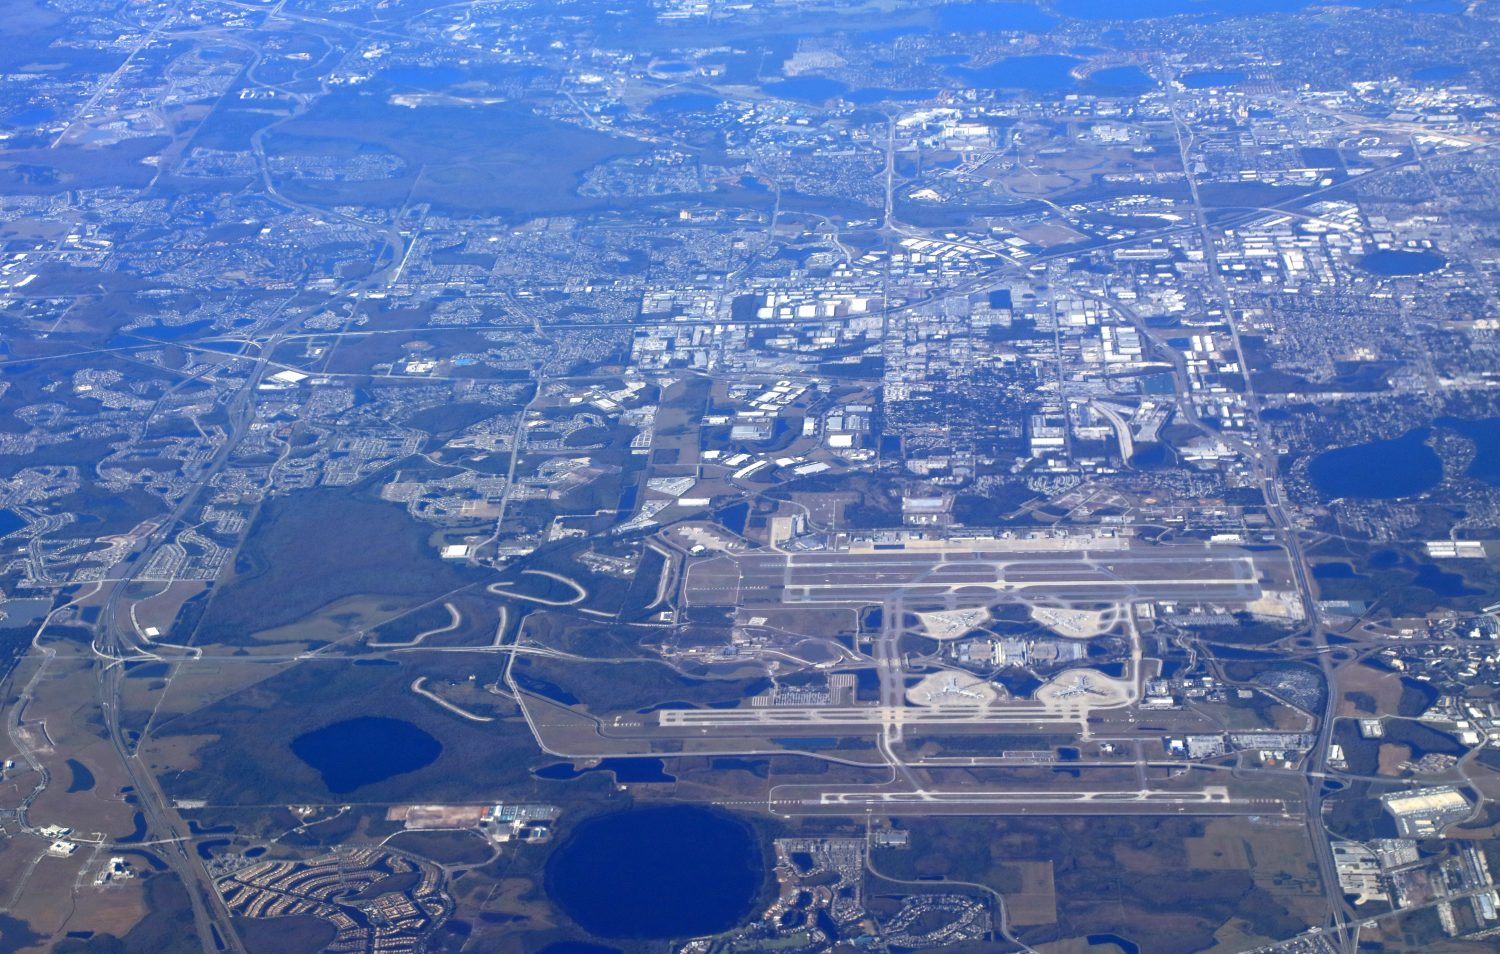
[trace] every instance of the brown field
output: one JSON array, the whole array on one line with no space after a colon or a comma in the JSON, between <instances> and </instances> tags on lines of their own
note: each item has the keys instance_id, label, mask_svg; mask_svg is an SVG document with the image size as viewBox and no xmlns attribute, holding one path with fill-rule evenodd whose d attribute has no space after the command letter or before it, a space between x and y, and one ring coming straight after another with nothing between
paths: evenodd
<instances>
[{"instance_id":1,"label":"brown field","mask_svg":"<svg viewBox=\"0 0 1500 954\"><path fill-rule=\"evenodd\" d=\"M252 654L280 654L307 648L313 640L335 642L352 639L361 631L368 631L400 615L411 607L406 604L394 605L387 599L370 596L356 596L337 601L324 607L309 617L281 627L255 632L252 642L242 647Z\"/></svg>"},{"instance_id":2,"label":"brown field","mask_svg":"<svg viewBox=\"0 0 1500 954\"><path fill-rule=\"evenodd\" d=\"M1402 771L1399 767L1402 763L1410 759L1412 753L1409 746L1384 742L1379 748L1378 755L1378 775L1397 776L1401 775Z\"/></svg>"},{"instance_id":3,"label":"brown field","mask_svg":"<svg viewBox=\"0 0 1500 954\"><path fill-rule=\"evenodd\" d=\"M1042 944L1034 945L1034 949L1045 954L1121 954L1122 950L1119 946L1112 943L1097 945L1090 944L1085 937L1077 937Z\"/></svg>"},{"instance_id":4,"label":"brown field","mask_svg":"<svg viewBox=\"0 0 1500 954\"><path fill-rule=\"evenodd\" d=\"M1215 945L1207 950L1213 954L1233 954L1272 943L1276 939L1256 934L1250 930L1245 922L1235 919L1223 926L1215 935Z\"/></svg>"},{"instance_id":5,"label":"brown field","mask_svg":"<svg viewBox=\"0 0 1500 954\"><path fill-rule=\"evenodd\" d=\"M858 611L854 609L816 609L765 607L757 607L753 609L741 609L737 611L735 621L740 626L749 625L752 619L764 619L763 627L789 634L813 636L833 636L843 632L852 632L858 624Z\"/></svg>"},{"instance_id":6,"label":"brown field","mask_svg":"<svg viewBox=\"0 0 1500 954\"><path fill-rule=\"evenodd\" d=\"M30 837L24 847L35 861L22 883L16 885L19 901L10 908L12 915L26 919L38 933L56 934L67 919L74 888L74 882L88 863L92 846L82 845L72 858L54 858L44 854L47 842L40 838Z\"/></svg>"},{"instance_id":7,"label":"brown field","mask_svg":"<svg viewBox=\"0 0 1500 954\"><path fill-rule=\"evenodd\" d=\"M387 810L387 820L396 821L404 821L407 827L413 829L454 828L465 828L477 825L484 810L479 806L451 805L410 805L408 806L393 806Z\"/></svg>"},{"instance_id":8,"label":"brown field","mask_svg":"<svg viewBox=\"0 0 1500 954\"><path fill-rule=\"evenodd\" d=\"M1306 717L1288 706L1277 703L1267 711L1268 719L1262 720L1255 710L1221 703L1200 703L1195 707L1221 721L1230 729L1272 729L1280 731L1305 731L1308 727Z\"/></svg>"},{"instance_id":9,"label":"brown field","mask_svg":"<svg viewBox=\"0 0 1500 954\"><path fill-rule=\"evenodd\" d=\"M32 745L32 755L46 767L51 781L32 804L28 819L35 825L60 824L86 836L94 832L114 837L131 833L134 811L118 794L128 782L124 769L113 749L99 737L99 713L94 665L87 657L65 654L61 648L49 665L46 677L37 683L23 715L32 731L26 734ZM66 761L75 758L94 776L94 785L90 791L68 793L73 774ZM66 649L82 649L70 643ZM36 784L33 777L26 787Z\"/></svg>"},{"instance_id":10,"label":"brown field","mask_svg":"<svg viewBox=\"0 0 1500 954\"><path fill-rule=\"evenodd\" d=\"M172 643L178 640L170 630L184 602L206 589L207 583L193 581L163 583L155 594L133 602L128 614L142 635L147 628L156 628L160 633L156 641Z\"/></svg>"},{"instance_id":11,"label":"brown field","mask_svg":"<svg viewBox=\"0 0 1500 954\"><path fill-rule=\"evenodd\" d=\"M1058 222L1043 222L1032 225L1023 224L1012 229L1019 237L1045 248L1057 245L1073 243L1083 239L1084 235L1058 220Z\"/></svg>"},{"instance_id":12,"label":"brown field","mask_svg":"<svg viewBox=\"0 0 1500 954\"><path fill-rule=\"evenodd\" d=\"M1014 862L1005 866L1018 873L1022 886L1018 892L1004 894L1004 901L1007 918L1012 926L1032 926L1053 924L1057 920L1055 888L1051 861L1035 862Z\"/></svg>"},{"instance_id":13,"label":"brown field","mask_svg":"<svg viewBox=\"0 0 1500 954\"><path fill-rule=\"evenodd\" d=\"M218 735L182 735L168 737L164 739L152 738L141 745L141 756L149 759L153 770L160 771L167 769L190 771L200 768L201 764L196 755L197 751L205 745L219 739Z\"/></svg>"},{"instance_id":14,"label":"brown field","mask_svg":"<svg viewBox=\"0 0 1500 954\"><path fill-rule=\"evenodd\" d=\"M699 462L698 426L704 411L704 404L694 398L696 391L688 386L689 382L682 382L666 390L661 397L652 442L652 451L671 449L678 452L673 468L694 468Z\"/></svg>"},{"instance_id":15,"label":"brown field","mask_svg":"<svg viewBox=\"0 0 1500 954\"><path fill-rule=\"evenodd\" d=\"M244 663L225 662L221 663L197 662L175 667L160 698L151 705L154 714L151 727L153 731L175 716L196 711L284 671L290 664L259 664L248 661ZM138 682L145 686L150 680L126 680L127 683Z\"/></svg>"},{"instance_id":16,"label":"brown field","mask_svg":"<svg viewBox=\"0 0 1500 954\"><path fill-rule=\"evenodd\" d=\"M476 926L471 944L476 950L523 953L533 949L526 944L526 932L545 930L554 926L548 907L544 902L530 898L538 893L531 880L523 878L504 878L497 883L484 879L474 879L468 896L459 887L458 912ZM480 918L481 914L502 915L517 919L496 924Z\"/></svg>"},{"instance_id":17,"label":"brown field","mask_svg":"<svg viewBox=\"0 0 1500 954\"><path fill-rule=\"evenodd\" d=\"M1249 870L1250 864L1245 842L1238 832L1228 831L1216 822L1210 824L1204 836L1186 839L1185 843L1190 867L1197 869L1222 870Z\"/></svg>"},{"instance_id":18,"label":"brown field","mask_svg":"<svg viewBox=\"0 0 1500 954\"><path fill-rule=\"evenodd\" d=\"M1338 715L1343 716L1371 715L1362 712L1346 697L1353 692L1362 692L1374 698L1380 714L1395 714L1402 691L1399 674L1383 672L1361 664L1341 666L1337 672L1338 684L1344 691L1338 705Z\"/></svg>"}]
</instances>

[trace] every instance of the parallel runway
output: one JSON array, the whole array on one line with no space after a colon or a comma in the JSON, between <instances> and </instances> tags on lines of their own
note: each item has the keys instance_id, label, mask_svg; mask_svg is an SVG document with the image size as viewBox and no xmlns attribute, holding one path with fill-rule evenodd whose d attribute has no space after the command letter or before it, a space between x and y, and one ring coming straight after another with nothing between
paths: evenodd
<instances>
[{"instance_id":1,"label":"parallel runway","mask_svg":"<svg viewBox=\"0 0 1500 954\"><path fill-rule=\"evenodd\" d=\"M1078 716L1060 707L1055 711L1035 700L1014 700L995 707L956 705L935 706L930 708L870 706L843 707L825 706L775 706L729 709L683 709L661 710L656 715L658 723L663 728L717 728L755 726L780 728L791 727L861 727L891 723L920 725L926 723L945 725L958 723L1017 724L1048 722L1075 724Z\"/></svg>"},{"instance_id":2,"label":"parallel runway","mask_svg":"<svg viewBox=\"0 0 1500 954\"><path fill-rule=\"evenodd\" d=\"M1222 816L1291 814L1295 807L1278 798L1236 796L1220 786L1209 786L1196 791L1003 791L985 790L963 791L894 791L882 789L818 791L806 786L779 786L770 793L769 808L782 815L848 814L861 810L904 815L938 815L942 814L997 815L1035 814L1042 815L1161 815L1192 814Z\"/></svg>"},{"instance_id":3,"label":"parallel runway","mask_svg":"<svg viewBox=\"0 0 1500 954\"><path fill-rule=\"evenodd\" d=\"M1166 599L1248 602L1261 597L1257 561L1284 560L1280 553L1252 553L1237 547L1175 546L1139 546L1129 550L1033 552L999 551L899 551L868 553L824 552L789 554L770 552L728 554L691 564L686 572L685 596L689 605L875 604L902 599L934 598L956 606L988 604L1008 594L1017 598L1073 602Z\"/></svg>"}]
</instances>

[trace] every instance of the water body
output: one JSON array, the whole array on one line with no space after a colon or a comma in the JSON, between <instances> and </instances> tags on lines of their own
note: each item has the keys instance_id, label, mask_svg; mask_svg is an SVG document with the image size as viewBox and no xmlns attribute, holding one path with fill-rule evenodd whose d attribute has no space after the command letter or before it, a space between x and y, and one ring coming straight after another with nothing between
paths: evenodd
<instances>
[{"instance_id":1,"label":"water body","mask_svg":"<svg viewBox=\"0 0 1500 954\"><path fill-rule=\"evenodd\" d=\"M138 843L144 840L147 832L146 818L142 812L138 811L134 813L132 821L133 829L130 834L116 839L117 843L126 844Z\"/></svg>"},{"instance_id":2,"label":"water body","mask_svg":"<svg viewBox=\"0 0 1500 954\"><path fill-rule=\"evenodd\" d=\"M1493 486L1500 486L1500 418L1489 418L1469 420L1449 417L1439 418L1436 424L1456 431L1475 443L1475 455L1465 472L1467 476Z\"/></svg>"},{"instance_id":3,"label":"water body","mask_svg":"<svg viewBox=\"0 0 1500 954\"><path fill-rule=\"evenodd\" d=\"M872 44L891 42L906 36L924 35L930 32L928 27L920 25L905 25L860 32L857 36L864 42Z\"/></svg>"},{"instance_id":4,"label":"water body","mask_svg":"<svg viewBox=\"0 0 1500 954\"><path fill-rule=\"evenodd\" d=\"M1300 11L1310 5L1314 0L1133 0L1125 4L1118 0L1060 0L1056 8L1063 15L1077 19L1096 21L1136 21L1186 15L1216 17L1239 16Z\"/></svg>"},{"instance_id":5,"label":"water body","mask_svg":"<svg viewBox=\"0 0 1500 954\"><path fill-rule=\"evenodd\" d=\"M675 777L664 772L664 762L658 758L604 758L596 766L580 769L572 762L553 763L538 769L533 774L539 778L556 781L569 781L593 772L611 773L617 783L669 783L675 781Z\"/></svg>"},{"instance_id":6,"label":"water body","mask_svg":"<svg viewBox=\"0 0 1500 954\"><path fill-rule=\"evenodd\" d=\"M1156 88L1156 81L1136 66L1122 66L1102 69L1089 75L1086 86L1092 91L1114 95L1127 94L1137 94Z\"/></svg>"},{"instance_id":7,"label":"water body","mask_svg":"<svg viewBox=\"0 0 1500 954\"><path fill-rule=\"evenodd\" d=\"M738 534L744 533L749 514L749 503L741 502L724 508L717 512L717 518L724 527L733 533Z\"/></svg>"},{"instance_id":8,"label":"water body","mask_svg":"<svg viewBox=\"0 0 1500 954\"><path fill-rule=\"evenodd\" d=\"M620 950L617 948L577 941L559 941L548 945L540 950L537 954L621 954Z\"/></svg>"},{"instance_id":9,"label":"water body","mask_svg":"<svg viewBox=\"0 0 1500 954\"><path fill-rule=\"evenodd\" d=\"M711 111L723 104L724 100L720 97L705 93L686 92L668 95L654 101L645 109L647 113L654 116L668 116Z\"/></svg>"},{"instance_id":10,"label":"water body","mask_svg":"<svg viewBox=\"0 0 1500 954\"><path fill-rule=\"evenodd\" d=\"M1356 574L1354 568L1351 564L1343 562L1334 562L1315 565L1312 570L1313 577L1320 580L1329 579L1367 579L1367 577Z\"/></svg>"},{"instance_id":11,"label":"water body","mask_svg":"<svg viewBox=\"0 0 1500 954\"><path fill-rule=\"evenodd\" d=\"M426 90L439 90L464 81L469 78L465 71L453 66L429 66L403 65L386 69L379 75L392 84Z\"/></svg>"},{"instance_id":12,"label":"water body","mask_svg":"<svg viewBox=\"0 0 1500 954\"><path fill-rule=\"evenodd\" d=\"M936 89L893 89L870 87L852 90L845 98L857 105L867 105L890 101L909 102L931 100L936 94Z\"/></svg>"},{"instance_id":13,"label":"water body","mask_svg":"<svg viewBox=\"0 0 1500 954\"><path fill-rule=\"evenodd\" d=\"M1415 495L1435 486L1442 478L1442 464L1436 453L1425 443L1430 433L1428 428L1416 428L1397 438L1338 448L1319 455L1309 465L1308 476L1326 501L1341 498L1393 499Z\"/></svg>"},{"instance_id":14,"label":"water body","mask_svg":"<svg viewBox=\"0 0 1500 954\"><path fill-rule=\"evenodd\" d=\"M772 83L761 84L762 91L780 98L809 103L822 103L845 94L849 88L846 84L829 78L816 76L799 76Z\"/></svg>"},{"instance_id":15,"label":"water body","mask_svg":"<svg viewBox=\"0 0 1500 954\"><path fill-rule=\"evenodd\" d=\"M93 789L96 783L95 778L89 769L82 763L75 759L68 759L66 763L71 773L71 778L67 793L87 792Z\"/></svg>"},{"instance_id":16,"label":"water body","mask_svg":"<svg viewBox=\"0 0 1500 954\"><path fill-rule=\"evenodd\" d=\"M565 706L577 705L582 701L573 694L549 681L533 675L527 670L518 666L513 671L513 675L518 685L526 691L546 698Z\"/></svg>"},{"instance_id":17,"label":"water body","mask_svg":"<svg viewBox=\"0 0 1500 954\"><path fill-rule=\"evenodd\" d=\"M1426 588L1438 595L1446 597L1475 596L1481 594L1485 591L1467 586L1465 579L1461 574L1443 570L1433 564L1422 564L1415 567L1414 585Z\"/></svg>"},{"instance_id":18,"label":"water body","mask_svg":"<svg viewBox=\"0 0 1500 954\"><path fill-rule=\"evenodd\" d=\"M1411 75L1411 79L1422 82L1441 82L1457 78L1466 72L1465 67L1455 64L1438 64L1416 70Z\"/></svg>"},{"instance_id":19,"label":"water body","mask_svg":"<svg viewBox=\"0 0 1500 954\"><path fill-rule=\"evenodd\" d=\"M1446 265L1446 259L1437 253L1426 251L1409 251L1383 250L1361 257L1357 263L1360 268L1373 274L1388 277L1427 274L1438 270Z\"/></svg>"},{"instance_id":20,"label":"water body","mask_svg":"<svg viewBox=\"0 0 1500 954\"><path fill-rule=\"evenodd\" d=\"M1008 31L1041 33L1050 30L1058 21L1034 5L1026 3L998 2L979 2L945 6L938 9L935 14L939 27L948 32L971 33L997 31Z\"/></svg>"},{"instance_id":21,"label":"water body","mask_svg":"<svg viewBox=\"0 0 1500 954\"><path fill-rule=\"evenodd\" d=\"M177 325L155 325L139 329L139 333L146 337L162 340L173 341L183 339L207 330L212 326L213 322L209 320L205 320Z\"/></svg>"},{"instance_id":22,"label":"water body","mask_svg":"<svg viewBox=\"0 0 1500 954\"><path fill-rule=\"evenodd\" d=\"M1215 657L1226 660L1247 661L1268 661L1278 658L1277 654L1258 651L1214 643L1207 644Z\"/></svg>"},{"instance_id":23,"label":"water body","mask_svg":"<svg viewBox=\"0 0 1500 954\"><path fill-rule=\"evenodd\" d=\"M1110 933L1088 934L1086 940L1091 947L1112 944L1117 946L1125 954L1139 954L1140 950L1138 945L1116 934Z\"/></svg>"},{"instance_id":24,"label":"water body","mask_svg":"<svg viewBox=\"0 0 1500 954\"><path fill-rule=\"evenodd\" d=\"M1060 14L1077 19L1097 21L1137 21L1176 16L1196 16L1210 19L1296 12L1321 3L1325 0L1132 0L1128 4L1115 0L1060 0L1056 7ZM1409 12L1457 12L1461 7L1457 0L1342 0L1341 5L1364 8L1400 7Z\"/></svg>"},{"instance_id":25,"label":"water body","mask_svg":"<svg viewBox=\"0 0 1500 954\"><path fill-rule=\"evenodd\" d=\"M1145 446L1135 452L1130 461L1130 465L1138 469L1155 469L1165 466L1170 462L1166 446L1159 443L1154 443Z\"/></svg>"},{"instance_id":26,"label":"water body","mask_svg":"<svg viewBox=\"0 0 1500 954\"><path fill-rule=\"evenodd\" d=\"M319 772L325 785L334 793L347 793L367 785L422 768L434 762L442 751L441 742L418 727L406 721L382 717L359 717L334 723L297 737L291 744L292 752L305 763Z\"/></svg>"},{"instance_id":27,"label":"water body","mask_svg":"<svg viewBox=\"0 0 1500 954\"><path fill-rule=\"evenodd\" d=\"M1077 81L1070 71L1083 61L1074 57L1051 54L1007 57L989 66L977 68L949 67L948 73L977 87L1020 89L1043 92L1071 89L1077 86Z\"/></svg>"},{"instance_id":28,"label":"water body","mask_svg":"<svg viewBox=\"0 0 1500 954\"><path fill-rule=\"evenodd\" d=\"M603 938L668 939L718 933L743 922L751 914L764 874L764 861L752 829L724 813L683 805L628 810L587 820L554 851L545 871L546 894L570 917L592 935Z\"/></svg>"}]
</instances>

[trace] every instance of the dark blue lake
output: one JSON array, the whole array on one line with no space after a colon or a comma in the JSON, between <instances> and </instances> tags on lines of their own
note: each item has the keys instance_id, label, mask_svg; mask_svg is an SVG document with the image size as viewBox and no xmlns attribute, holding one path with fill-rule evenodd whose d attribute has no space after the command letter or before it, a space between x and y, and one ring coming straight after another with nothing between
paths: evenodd
<instances>
[{"instance_id":1,"label":"dark blue lake","mask_svg":"<svg viewBox=\"0 0 1500 954\"><path fill-rule=\"evenodd\" d=\"M1155 88L1156 82L1147 74L1136 66L1120 66L1098 70L1088 76L1086 85L1090 91L1113 95L1141 93Z\"/></svg>"},{"instance_id":2,"label":"dark blue lake","mask_svg":"<svg viewBox=\"0 0 1500 954\"><path fill-rule=\"evenodd\" d=\"M1314 458L1308 469L1308 477L1326 500L1348 497L1358 498L1391 499L1414 495L1435 486L1442 478L1441 460L1425 442L1431 432L1426 428L1416 428L1396 439L1377 441L1330 450Z\"/></svg>"},{"instance_id":3,"label":"dark blue lake","mask_svg":"<svg viewBox=\"0 0 1500 954\"><path fill-rule=\"evenodd\" d=\"M1454 64L1438 64L1414 71L1411 75L1412 79L1423 82L1439 82L1454 79L1464 74L1466 70L1463 66Z\"/></svg>"},{"instance_id":4,"label":"dark blue lake","mask_svg":"<svg viewBox=\"0 0 1500 954\"><path fill-rule=\"evenodd\" d=\"M1476 479L1493 486L1500 486L1500 418L1490 418L1467 420L1449 417L1439 418L1437 424L1454 430L1475 443L1475 455L1465 472L1466 476Z\"/></svg>"},{"instance_id":5,"label":"dark blue lake","mask_svg":"<svg viewBox=\"0 0 1500 954\"><path fill-rule=\"evenodd\" d=\"M1421 564L1415 568L1414 585L1425 587L1440 596L1454 597L1479 595L1485 591L1467 586L1464 577L1460 574L1443 570L1432 564Z\"/></svg>"},{"instance_id":6,"label":"dark blue lake","mask_svg":"<svg viewBox=\"0 0 1500 954\"><path fill-rule=\"evenodd\" d=\"M1356 574L1351 564L1342 562L1316 564L1311 570L1315 579L1365 579L1366 577Z\"/></svg>"},{"instance_id":7,"label":"dark blue lake","mask_svg":"<svg viewBox=\"0 0 1500 954\"><path fill-rule=\"evenodd\" d=\"M1109 945L1115 945L1125 954L1139 954L1140 949L1138 945L1119 935L1112 933L1088 934L1086 940L1090 947Z\"/></svg>"},{"instance_id":8,"label":"dark blue lake","mask_svg":"<svg viewBox=\"0 0 1500 954\"><path fill-rule=\"evenodd\" d=\"M604 758L596 766L580 769L572 762L556 762L535 770L533 774L540 778L556 781L570 781L592 772L612 773L617 783L667 783L675 781L675 777L664 772L664 762L658 758Z\"/></svg>"},{"instance_id":9,"label":"dark blue lake","mask_svg":"<svg viewBox=\"0 0 1500 954\"><path fill-rule=\"evenodd\" d=\"M1007 57L989 66L976 68L950 67L948 73L977 87L1022 89L1036 91L1050 91L1074 88L1078 82L1070 71L1083 61L1073 57L1051 54Z\"/></svg>"},{"instance_id":10,"label":"dark blue lake","mask_svg":"<svg viewBox=\"0 0 1500 954\"><path fill-rule=\"evenodd\" d=\"M695 806L681 805L636 809L600 816L584 822L556 849L545 869L546 894L573 920L592 935L605 938L667 939L718 933L743 922L750 915L764 876L764 863L753 829L728 815Z\"/></svg>"},{"instance_id":11,"label":"dark blue lake","mask_svg":"<svg viewBox=\"0 0 1500 954\"><path fill-rule=\"evenodd\" d=\"M1217 18L1296 12L1313 5L1320 0L1131 0L1125 3L1118 0L1059 0L1056 6L1057 13L1076 19L1099 21L1135 21L1183 15ZM1408 11L1437 12L1452 12L1459 8L1455 0L1344 0L1340 5L1367 8L1401 6Z\"/></svg>"},{"instance_id":12,"label":"dark blue lake","mask_svg":"<svg viewBox=\"0 0 1500 954\"><path fill-rule=\"evenodd\" d=\"M655 116L680 115L690 113L712 111L724 102L720 97L705 93L685 92L668 95L654 101L645 109L647 113Z\"/></svg>"},{"instance_id":13,"label":"dark blue lake","mask_svg":"<svg viewBox=\"0 0 1500 954\"><path fill-rule=\"evenodd\" d=\"M1033 4L1008 2L977 2L944 6L935 11L938 26L945 31L966 33L995 31L1046 32L1059 22Z\"/></svg>"},{"instance_id":14,"label":"dark blue lake","mask_svg":"<svg viewBox=\"0 0 1500 954\"><path fill-rule=\"evenodd\" d=\"M925 26L912 24L865 31L856 34L862 42L877 44L891 42L906 36L924 35L930 32L929 28Z\"/></svg>"},{"instance_id":15,"label":"dark blue lake","mask_svg":"<svg viewBox=\"0 0 1500 954\"><path fill-rule=\"evenodd\" d=\"M1114 0L1061 0L1055 8L1065 16L1085 20L1113 20L1134 21L1184 15L1222 17L1298 11L1310 5L1313 0L1131 0L1127 4Z\"/></svg>"},{"instance_id":16,"label":"dark blue lake","mask_svg":"<svg viewBox=\"0 0 1500 954\"><path fill-rule=\"evenodd\" d=\"M559 941L548 945L540 950L536 954L621 954L620 949L578 941Z\"/></svg>"},{"instance_id":17,"label":"dark blue lake","mask_svg":"<svg viewBox=\"0 0 1500 954\"><path fill-rule=\"evenodd\" d=\"M1357 264L1362 269L1373 274L1389 277L1426 274L1441 269L1446 263L1446 259L1437 253L1426 251L1413 251L1381 250L1360 258Z\"/></svg>"},{"instance_id":18,"label":"dark blue lake","mask_svg":"<svg viewBox=\"0 0 1500 954\"><path fill-rule=\"evenodd\" d=\"M319 772L327 788L334 793L347 793L364 786L425 767L435 761L442 751L442 743L415 725L401 720L382 717L360 717L334 723L299 736L290 744L293 754Z\"/></svg>"},{"instance_id":19,"label":"dark blue lake","mask_svg":"<svg viewBox=\"0 0 1500 954\"><path fill-rule=\"evenodd\" d=\"M462 69L450 66L431 66L403 65L389 68L381 72L381 77L393 84L427 90L437 90L462 82L469 77Z\"/></svg>"},{"instance_id":20,"label":"dark blue lake","mask_svg":"<svg viewBox=\"0 0 1500 954\"><path fill-rule=\"evenodd\" d=\"M829 78L816 76L799 76L772 83L761 84L762 91L781 98L810 103L821 103L844 94L849 88L846 84Z\"/></svg>"},{"instance_id":21,"label":"dark blue lake","mask_svg":"<svg viewBox=\"0 0 1500 954\"><path fill-rule=\"evenodd\" d=\"M95 778L89 769L82 763L75 759L68 759L66 763L71 773L71 777L67 793L73 793L90 791L96 786Z\"/></svg>"}]
</instances>

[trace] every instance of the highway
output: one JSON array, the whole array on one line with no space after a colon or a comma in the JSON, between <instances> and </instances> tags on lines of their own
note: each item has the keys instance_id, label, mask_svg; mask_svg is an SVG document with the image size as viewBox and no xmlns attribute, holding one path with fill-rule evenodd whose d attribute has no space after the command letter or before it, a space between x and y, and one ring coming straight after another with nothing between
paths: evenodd
<instances>
[{"instance_id":1,"label":"highway","mask_svg":"<svg viewBox=\"0 0 1500 954\"><path fill-rule=\"evenodd\" d=\"M201 950L245 954L245 949L207 869L192 847L194 837L153 773L137 753L121 720L121 700L125 661L134 658L166 658L156 652L142 652L126 595L159 547L171 542L177 529L190 518L204 490L225 467L254 422L256 392L265 377L279 368L271 358L300 322L300 313L286 320L282 316L295 297L287 297L270 318L283 322L263 338L241 340L238 356L215 353L217 358L248 363L243 381L225 407L225 440L198 476L195 486L136 548L123 573L114 581L101 613L94 646L102 658L97 671L98 698L108 741L125 768L152 840L160 847L158 854L181 881L189 897L197 943ZM356 317L362 292L384 288L399 269L407 242L395 225L380 227L332 210L315 210L285 198L274 190L262 141L271 129L303 114L311 100L298 96L288 116L256 131L251 138L253 152L260 168L266 195L286 206L333 218L369 233L381 249L375 268L364 278L347 281L333 295L337 300L351 301L350 322ZM246 72L253 76L259 55ZM183 658L201 656L190 649Z\"/></svg>"}]
</instances>

